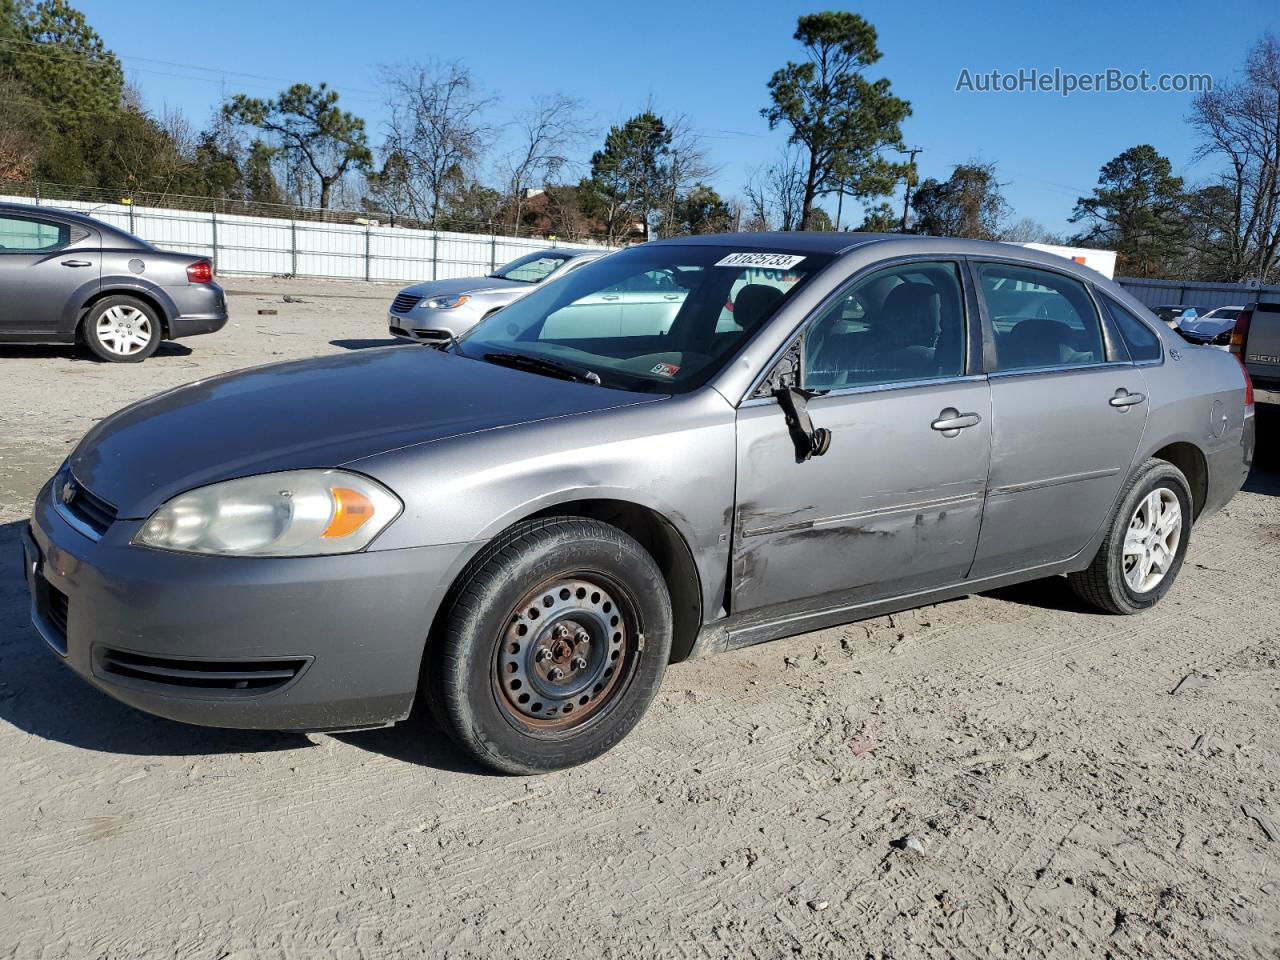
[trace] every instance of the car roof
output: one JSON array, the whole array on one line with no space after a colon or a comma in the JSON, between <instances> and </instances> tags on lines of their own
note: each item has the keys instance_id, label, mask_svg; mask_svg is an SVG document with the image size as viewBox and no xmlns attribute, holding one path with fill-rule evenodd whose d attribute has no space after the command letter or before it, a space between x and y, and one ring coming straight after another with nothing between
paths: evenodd
<instances>
[{"instance_id":1,"label":"car roof","mask_svg":"<svg viewBox=\"0 0 1280 960\"><path fill-rule=\"evenodd\" d=\"M775 231L729 233L674 237L653 241L646 245L702 245L740 248L744 250L841 255L873 246L884 246L885 258L922 255L986 257L1020 261L1030 266L1039 265L1071 273L1091 282L1110 282L1096 270L1060 255L1014 243L910 234L848 232Z\"/></svg>"},{"instance_id":2,"label":"car roof","mask_svg":"<svg viewBox=\"0 0 1280 960\"><path fill-rule=\"evenodd\" d=\"M7 202L0 202L0 213L9 213L21 216L30 216L45 215L80 224L97 230L106 231L116 236L137 242L138 238L111 224L85 214L51 205L42 205Z\"/></svg>"},{"instance_id":3,"label":"car roof","mask_svg":"<svg viewBox=\"0 0 1280 960\"><path fill-rule=\"evenodd\" d=\"M891 243L898 249L912 248L915 253L933 253L953 255L994 256L1060 265L1065 258L1018 244L969 239L910 234L884 233L800 231L771 231L710 234L674 237L653 241L649 245L692 245L739 246L749 249L817 253L842 254L870 244Z\"/></svg>"}]
</instances>

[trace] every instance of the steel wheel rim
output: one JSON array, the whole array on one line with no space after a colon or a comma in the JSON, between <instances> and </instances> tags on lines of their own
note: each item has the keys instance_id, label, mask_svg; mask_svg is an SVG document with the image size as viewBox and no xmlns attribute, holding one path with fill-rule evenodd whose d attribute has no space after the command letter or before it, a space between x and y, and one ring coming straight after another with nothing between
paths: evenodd
<instances>
[{"instance_id":1,"label":"steel wheel rim","mask_svg":"<svg viewBox=\"0 0 1280 960\"><path fill-rule=\"evenodd\" d=\"M596 574L575 574L552 578L527 593L514 607L499 638L493 664L493 686L500 710L517 728L533 734L553 734L584 725L600 717L618 698L634 675L640 651L634 605L621 587Z\"/></svg>"},{"instance_id":2,"label":"steel wheel rim","mask_svg":"<svg viewBox=\"0 0 1280 960\"><path fill-rule=\"evenodd\" d=\"M122 356L134 355L146 348L152 338L152 326L150 318L140 309L125 305L115 305L106 309L98 319L95 328L98 341L111 353Z\"/></svg>"},{"instance_id":3,"label":"steel wheel rim","mask_svg":"<svg viewBox=\"0 0 1280 960\"><path fill-rule=\"evenodd\" d=\"M1168 488L1160 487L1147 494L1136 507L1126 530L1122 559L1125 579L1130 589L1136 593L1146 593L1158 586L1171 569L1181 540L1182 522L1181 504L1175 493Z\"/></svg>"}]
</instances>

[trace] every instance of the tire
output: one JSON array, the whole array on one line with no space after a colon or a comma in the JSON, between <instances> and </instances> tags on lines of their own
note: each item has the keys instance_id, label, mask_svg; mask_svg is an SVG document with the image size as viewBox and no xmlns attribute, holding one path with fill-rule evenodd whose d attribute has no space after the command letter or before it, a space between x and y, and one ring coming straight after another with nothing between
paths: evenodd
<instances>
[{"instance_id":1,"label":"tire","mask_svg":"<svg viewBox=\"0 0 1280 960\"><path fill-rule=\"evenodd\" d=\"M1188 481L1179 469L1167 461L1152 459L1145 462L1128 480L1109 523L1108 532L1091 564L1086 570L1068 575L1069 581L1078 597L1107 612L1126 615L1138 613L1155 606L1171 587L1182 565L1190 539L1193 514L1193 503ZM1175 505L1177 517L1176 542L1168 533L1162 534L1159 528L1172 527L1167 518L1173 514ZM1141 565L1146 559L1155 559L1149 574L1145 574ZM1153 516L1156 521L1155 529L1149 524Z\"/></svg>"},{"instance_id":2,"label":"tire","mask_svg":"<svg viewBox=\"0 0 1280 960\"><path fill-rule=\"evenodd\" d=\"M103 298L92 306L82 322L82 336L89 350L100 360L116 363L134 363L143 361L155 353L163 337L162 323L155 310L143 301L126 295L116 295Z\"/></svg>"},{"instance_id":3,"label":"tire","mask_svg":"<svg viewBox=\"0 0 1280 960\"><path fill-rule=\"evenodd\" d=\"M575 517L554 517L521 523L504 533L468 566L450 598L444 623L426 656L422 690L437 721L463 750L485 765L511 774L534 774L584 763L611 749L633 729L657 694L671 650L672 622L668 587L652 557L630 536L606 523Z\"/></svg>"}]
</instances>

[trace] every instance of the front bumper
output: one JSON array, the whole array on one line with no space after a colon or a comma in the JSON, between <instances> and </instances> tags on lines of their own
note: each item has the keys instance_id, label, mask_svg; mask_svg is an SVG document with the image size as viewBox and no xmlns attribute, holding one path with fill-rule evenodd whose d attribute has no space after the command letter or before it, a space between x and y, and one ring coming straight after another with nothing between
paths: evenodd
<instances>
[{"instance_id":1,"label":"front bumper","mask_svg":"<svg viewBox=\"0 0 1280 960\"><path fill-rule=\"evenodd\" d=\"M242 558L190 556L134 547L128 543L142 521L117 520L97 542L72 527L54 507L49 483L40 493L24 541L24 568L31 593L33 625L65 664L99 690L138 709L171 719L210 726L269 729L330 730L382 725L405 718L413 704L427 633L464 546L449 545L312 558Z\"/></svg>"},{"instance_id":2,"label":"front bumper","mask_svg":"<svg viewBox=\"0 0 1280 960\"><path fill-rule=\"evenodd\" d=\"M391 335L400 339L417 342L432 343L446 342L465 333L484 317L484 310L492 310L494 305L483 307L470 303L454 309L444 310L422 310L415 306L406 313L388 312L388 328Z\"/></svg>"}]
</instances>

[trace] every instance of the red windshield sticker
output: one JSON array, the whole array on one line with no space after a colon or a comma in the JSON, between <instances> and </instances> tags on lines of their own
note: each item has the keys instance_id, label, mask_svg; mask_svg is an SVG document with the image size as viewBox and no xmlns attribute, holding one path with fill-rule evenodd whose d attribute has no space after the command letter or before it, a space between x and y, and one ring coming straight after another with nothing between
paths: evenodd
<instances>
[{"instance_id":1,"label":"red windshield sticker","mask_svg":"<svg viewBox=\"0 0 1280 960\"><path fill-rule=\"evenodd\" d=\"M668 378L674 377L678 373L680 366L675 364L659 362L651 369L650 373Z\"/></svg>"}]
</instances>

